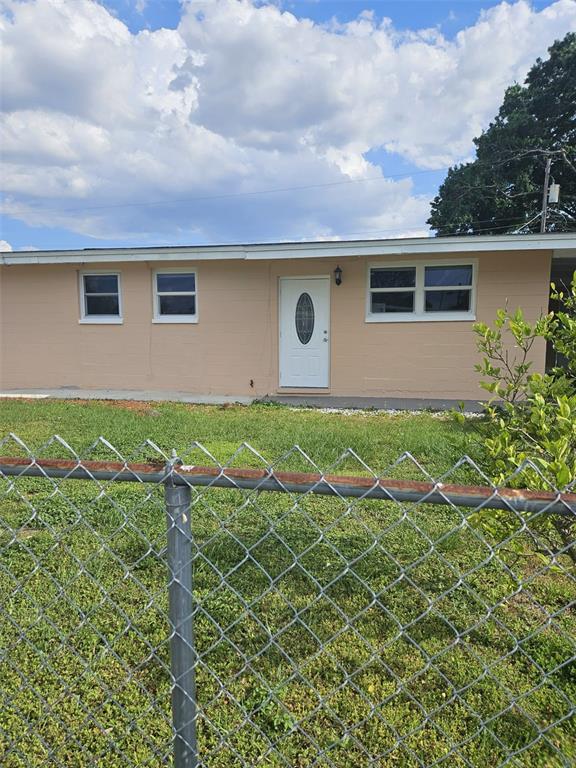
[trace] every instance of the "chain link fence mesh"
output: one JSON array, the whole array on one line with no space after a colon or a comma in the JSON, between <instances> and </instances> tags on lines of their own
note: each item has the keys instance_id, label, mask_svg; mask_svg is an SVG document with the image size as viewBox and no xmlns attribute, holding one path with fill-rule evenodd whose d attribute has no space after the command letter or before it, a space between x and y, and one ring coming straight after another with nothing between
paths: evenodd
<instances>
[{"instance_id":1,"label":"chain link fence mesh","mask_svg":"<svg viewBox=\"0 0 576 768\"><path fill-rule=\"evenodd\" d=\"M197 443L181 457L169 456L149 441L125 457L102 438L81 456L57 436L34 452L13 434L0 443L0 479L0 760L3 766L210 766L415 766L573 766L576 760L576 641L574 540L576 497L566 494L516 494L494 487L476 464L466 457L442 478L431 478L410 454L402 455L383 480L349 450L330 468L321 469L297 447L271 464L246 444L223 466Z\"/></svg>"}]
</instances>

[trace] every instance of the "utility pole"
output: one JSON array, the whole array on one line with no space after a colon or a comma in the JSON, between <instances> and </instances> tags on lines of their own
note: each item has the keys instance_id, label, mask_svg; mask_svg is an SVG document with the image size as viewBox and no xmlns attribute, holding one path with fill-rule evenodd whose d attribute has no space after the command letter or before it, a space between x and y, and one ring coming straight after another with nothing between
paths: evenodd
<instances>
[{"instance_id":1,"label":"utility pole","mask_svg":"<svg viewBox=\"0 0 576 768\"><path fill-rule=\"evenodd\" d=\"M541 221L540 232L545 233L546 231L548 198L549 181L551 166L551 157L548 157L546 161L543 195L542 202Z\"/></svg>"}]
</instances>

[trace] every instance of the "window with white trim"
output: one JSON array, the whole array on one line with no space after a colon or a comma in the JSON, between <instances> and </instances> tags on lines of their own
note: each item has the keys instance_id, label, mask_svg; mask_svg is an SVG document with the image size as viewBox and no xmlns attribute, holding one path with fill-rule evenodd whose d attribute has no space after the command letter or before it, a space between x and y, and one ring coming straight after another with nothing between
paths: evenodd
<instances>
[{"instance_id":1,"label":"window with white trim","mask_svg":"<svg viewBox=\"0 0 576 768\"><path fill-rule=\"evenodd\" d=\"M375 266L369 267L367 320L373 322L424 320L474 319L475 263L420 263Z\"/></svg>"},{"instance_id":2,"label":"window with white trim","mask_svg":"<svg viewBox=\"0 0 576 768\"><path fill-rule=\"evenodd\" d=\"M88 322L117 323L122 321L121 293L120 288L120 273L96 273L80 273L81 302L81 321Z\"/></svg>"},{"instance_id":3,"label":"window with white trim","mask_svg":"<svg viewBox=\"0 0 576 768\"><path fill-rule=\"evenodd\" d=\"M197 322L197 285L196 272L192 270L162 270L154 273L154 322Z\"/></svg>"},{"instance_id":4,"label":"window with white trim","mask_svg":"<svg viewBox=\"0 0 576 768\"><path fill-rule=\"evenodd\" d=\"M411 313L415 311L416 276L416 266L406 267L387 267L370 269L370 314L391 313Z\"/></svg>"},{"instance_id":5,"label":"window with white trim","mask_svg":"<svg viewBox=\"0 0 576 768\"><path fill-rule=\"evenodd\" d=\"M473 265L453 266L434 266L425 266L424 284L425 288L425 303L424 308L425 312L470 312L473 277Z\"/></svg>"}]
</instances>

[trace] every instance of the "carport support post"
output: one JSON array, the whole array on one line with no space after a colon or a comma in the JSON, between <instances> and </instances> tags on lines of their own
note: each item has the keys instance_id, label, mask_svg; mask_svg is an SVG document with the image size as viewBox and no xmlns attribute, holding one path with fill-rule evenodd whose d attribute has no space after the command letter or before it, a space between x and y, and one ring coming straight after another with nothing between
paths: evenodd
<instances>
[{"instance_id":1,"label":"carport support post","mask_svg":"<svg viewBox=\"0 0 576 768\"><path fill-rule=\"evenodd\" d=\"M174 768L196 768L198 764L196 729L196 704L195 671L196 656L193 631L192 554L192 540L190 514L191 490L188 485L174 485L170 475L165 482L165 502L167 518L167 556L169 576L170 655L172 684L172 716L174 732Z\"/></svg>"}]
</instances>

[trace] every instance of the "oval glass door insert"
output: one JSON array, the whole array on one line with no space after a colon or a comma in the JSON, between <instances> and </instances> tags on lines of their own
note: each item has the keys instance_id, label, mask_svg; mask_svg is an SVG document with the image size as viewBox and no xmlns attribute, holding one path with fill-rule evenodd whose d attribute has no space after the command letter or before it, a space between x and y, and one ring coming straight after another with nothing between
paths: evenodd
<instances>
[{"instance_id":1,"label":"oval glass door insert","mask_svg":"<svg viewBox=\"0 0 576 768\"><path fill-rule=\"evenodd\" d=\"M295 323L296 331L299 341L304 345L308 344L312 337L314 328L314 323L315 319L313 302L309 294L305 292L299 296L296 306L295 313Z\"/></svg>"}]
</instances>

